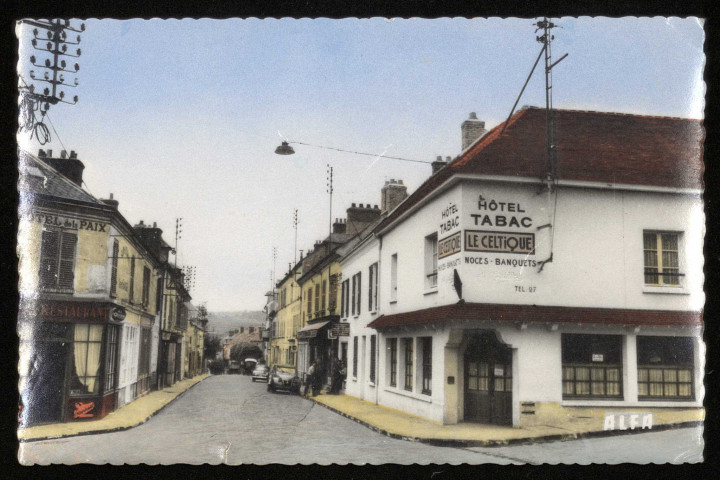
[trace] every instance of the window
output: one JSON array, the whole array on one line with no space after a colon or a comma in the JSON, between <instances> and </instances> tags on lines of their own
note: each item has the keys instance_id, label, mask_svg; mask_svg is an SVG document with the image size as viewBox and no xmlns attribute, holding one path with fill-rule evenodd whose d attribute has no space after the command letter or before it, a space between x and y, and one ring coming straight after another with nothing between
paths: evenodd
<instances>
[{"instance_id":1,"label":"window","mask_svg":"<svg viewBox=\"0 0 720 480\"><path fill-rule=\"evenodd\" d=\"M412 391L413 389L413 338L403 338L404 345L405 361L405 368L404 377L405 375L404 386L405 390Z\"/></svg>"},{"instance_id":2,"label":"window","mask_svg":"<svg viewBox=\"0 0 720 480\"><path fill-rule=\"evenodd\" d=\"M354 335L353 340L353 377L357 377L358 365L358 337Z\"/></svg>"},{"instance_id":3,"label":"window","mask_svg":"<svg viewBox=\"0 0 720 480\"><path fill-rule=\"evenodd\" d=\"M638 397L642 400L690 400L694 398L693 385L693 378L694 354L693 339L688 337L659 337L637 336L638 391Z\"/></svg>"},{"instance_id":4,"label":"window","mask_svg":"<svg viewBox=\"0 0 720 480\"><path fill-rule=\"evenodd\" d=\"M375 384L376 376L376 335L370 335L370 370L369 374L370 382Z\"/></svg>"},{"instance_id":5,"label":"window","mask_svg":"<svg viewBox=\"0 0 720 480\"><path fill-rule=\"evenodd\" d=\"M157 278L156 287L156 309L155 314L160 313L163 297L163 279L164 278L161 277Z\"/></svg>"},{"instance_id":6,"label":"window","mask_svg":"<svg viewBox=\"0 0 720 480\"><path fill-rule=\"evenodd\" d=\"M312 287L310 287L306 292L307 313L308 319L308 321L311 317L312 311Z\"/></svg>"},{"instance_id":7,"label":"window","mask_svg":"<svg viewBox=\"0 0 720 480\"><path fill-rule=\"evenodd\" d=\"M361 280L361 273L359 272L355 275L357 278L357 288L356 309L356 313L358 316L361 312Z\"/></svg>"},{"instance_id":8,"label":"window","mask_svg":"<svg viewBox=\"0 0 720 480\"><path fill-rule=\"evenodd\" d=\"M42 289L49 290L72 292L74 287L74 265L77 236L74 232L69 232L50 230L43 230L42 235L42 239L40 261L39 284Z\"/></svg>"},{"instance_id":9,"label":"window","mask_svg":"<svg viewBox=\"0 0 720 480\"><path fill-rule=\"evenodd\" d=\"M326 280L322 280L322 284L321 303L321 310L325 310L326 303L327 289L327 282Z\"/></svg>"},{"instance_id":10,"label":"window","mask_svg":"<svg viewBox=\"0 0 720 480\"><path fill-rule=\"evenodd\" d=\"M347 317L348 313L348 304L347 299L349 283L349 279L342 282L341 291L341 317Z\"/></svg>"},{"instance_id":11,"label":"window","mask_svg":"<svg viewBox=\"0 0 720 480\"><path fill-rule=\"evenodd\" d=\"M73 375L70 388L72 395L95 394L99 393L100 389L100 385L99 380L101 376L101 358L103 325L77 324L74 326L73 349Z\"/></svg>"},{"instance_id":12,"label":"window","mask_svg":"<svg viewBox=\"0 0 720 480\"><path fill-rule=\"evenodd\" d=\"M316 313L320 311L320 285L315 285L315 311Z\"/></svg>"},{"instance_id":13,"label":"window","mask_svg":"<svg viewBox=\"0 0 720 480\"><path fill-rule=\"evenodd\" d=\"M133 256L131 259L130 269L129 290L129 302L132 304L134 300L134 296L135 264L135 259Z\"/></svg>"},{"instance_id":14,"label":"window","mask_svg":"<svg viewBox=\"0 0 720 480\"><path fill-rule=\"evenodd\" d=\"M107 328L107 335L105 361L105 392L111 391L116 387L117 351L119 326L113 325L109 325Z\"/></svg>"},{"instance_id":15,"label":"window","mask_svg":"<svg viewBox=\"0 0 720 480\"><path fill-rule=\"evenodd\" d=\"M397 337L388 339L389 350L390 360L389 358L390 372L390 386L397 387Z\"/></svg>"},{"instance_id":16,"label":"window","mask_svg":"<svg viewBox=\"0 0 720 480\"><path fill-rule=\"evenodd\" d=\"M368 310L372 312L377 310L377 300L378 278L378 265L379 264L375 263L369 267L368 286Z\"/></svg>"},{"instance_id":17,"label":"window","mask_svg":"<svg viewBox=\"0 0 720 480\"><path fill-rule=\"evenodd\" d=\"M391 258L391 269L390 273L391 277L390 282L390 301L397 301L397 292L398 288L397 284L398 264L398 254L393 254Z\"/></svg>"},{"instance_id":18,"label":"window","mask_svg":"<svg viewBox=\"0 0 720 480\"><path fill-rule=\"evenodd\" d=\"M116 238L113 242L112 254L111 263L111 273L110 292L110 296L114 298L116 296L117 282L117 271L118 265L119 247L119 243Z\"/></svg>"},{"instance_id":19,"label":"window","mask_svg":"<svg viewBox=\"0 0 720 480\"><path fill-rule=\"evenodd\" d=\"M430 235L425 238L425 288L428 289L437 288L437 233Z\"/></svg>"},{"instance_id":20,"label":"window","mask_svg":"<svg viewBox=\"0 0 720 480\"><path fill-rule=\"evenodd\" d=\"M150 269L147 267L143 267L143 281L142 302L143 306L149 306L150 286Z\"/></svg>"},{"instance_id":21,"label":"window","mask_svg":"<svg viewBox=\"0 0 720 480\"><path fill-rule=\"evenodd\" d=\"M659 232L644 232L644 268L645 284L653 286L679 286L680 277L684 275L679 272L679 234L675 233Z\"/></svg>"},{"instance_id":22,"label":"window","mask_svg":"<svg viewBox=\"0 0 720 480\"><path fill-rule=\"evenodd\" d=\"M421 337L422 345L422 388L421 393L427 395L431 395L432 371L432 337Z\"/></svg>"},{"instance_id":23,"label":"window","mask_svg":"<svg viewBox=\"0 0 720 480\"><path fill-rule=\"evenodd\" d=\"M563 398L622 398L622 337L614 335L599 335L563 334L561 342L563 379Z\"/></svg>"}]
</instances>

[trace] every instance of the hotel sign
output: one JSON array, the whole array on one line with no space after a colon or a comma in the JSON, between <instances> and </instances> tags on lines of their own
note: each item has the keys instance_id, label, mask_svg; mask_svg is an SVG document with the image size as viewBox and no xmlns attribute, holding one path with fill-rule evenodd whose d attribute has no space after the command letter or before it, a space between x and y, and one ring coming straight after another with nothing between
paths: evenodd
<instances>
[{"instance_id":1,"label":"hotel sign","mask_svg":"<svg viewBox=\"0 0 720 480\"><path fill-rule=\"evenodd\" d=\"M460 233L459 232L438 241L438 260L452 255L461 251L460 240L461 240Z\"/></svg>"},{"instance_id":2,"label":"hotel sign","mask_svg":"<svg viewBox=\"0 0 720 480\"><path fill-rule=\"evenodd\" d=\"M474 252L509 253L531 255L535 255L535 233L506 232L494 231L465 230L465 251Z\"/></svg>"}]
</instances>

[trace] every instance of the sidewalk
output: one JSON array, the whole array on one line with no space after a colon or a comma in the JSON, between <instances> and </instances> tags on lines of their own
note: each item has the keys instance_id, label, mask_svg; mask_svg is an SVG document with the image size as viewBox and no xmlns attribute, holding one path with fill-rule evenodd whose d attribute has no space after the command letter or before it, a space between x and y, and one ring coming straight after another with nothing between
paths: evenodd
<instances>
[{"instance_id":1,"label":"sidewalk","mask_svg":"<svg viewBox=\"0 0 720 480\"><path fill-rule=\"evenodd\" d=\"M583 438L647 432L649 430L622 430L602 431L601 422L591 420L579 421L562 427L543 425L528 427L516 427L471 423L461 423L453 425L444 425L427 419L346 395L330 395L322 394L311 399L333 411L390 437L444 446L499 446L526 443L569 440ZM652 431L656 431L701 424L704 417L704 412L667 412L658 418L658 424L654 425Z\"/></svg>"},{"instance_id":2,"label":"sidewalk","mask_svg":"<svg viewBox=\"0 0 720 480\"><path fill-rule=\"evenodd\" d=\"M36 426L22 429L18 429L18 440L23 441L29 441L59 438L87 434L104 433L132 428L145 422L192 387L210 375L204 374L192 378L183 380L169 387L159 391L155 391L137 399L102 418L95 421L60 423Z\"/></svg>"}]
</instances>

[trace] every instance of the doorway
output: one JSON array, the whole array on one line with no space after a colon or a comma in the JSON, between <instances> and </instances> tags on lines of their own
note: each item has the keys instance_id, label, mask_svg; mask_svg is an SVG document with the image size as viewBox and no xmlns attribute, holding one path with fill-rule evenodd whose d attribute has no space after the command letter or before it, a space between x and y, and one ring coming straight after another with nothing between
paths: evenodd
<instances>
[{"instance_id":1,"label":"doorway","mask_svg":"<svg viewBox=\"0 0 720 480\"><path fill-rule=\"evenodd\" d=\"M464 391L464 416L466 421L504 425L512 425L512 350L500 342L493 332L488 331L473 335L469 340L464 357L465 386Z\"/></svg>"}]
</instances>

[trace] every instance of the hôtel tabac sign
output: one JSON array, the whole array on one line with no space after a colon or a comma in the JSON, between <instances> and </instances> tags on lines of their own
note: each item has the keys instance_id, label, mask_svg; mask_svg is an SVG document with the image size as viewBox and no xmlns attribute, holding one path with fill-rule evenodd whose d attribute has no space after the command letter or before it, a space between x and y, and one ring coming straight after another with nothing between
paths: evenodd
<instances>
[{"instance_id":1,"label":"h\u00f4tel tabac sign","mask_svg":"<svg viewBox=\"0 0 720 480\"><path fill-rule=\"evenodd\" d=\"M473 212L469 214L471 228L460 231L460 218L457 205L451 202L441 213L440 236L438 243L438 260L464 251L476 253L509 254L535 255L535 233L523 231L533 227L533 220L521 202L514 201L500 200L479 195L477 203ZM486 257L480 261L472 261L466 263L491 264ZM513 266L515 262L491 262L500 265L508 264Z\"/></svg>"}]
</instances>

